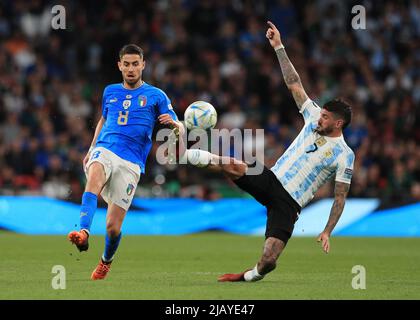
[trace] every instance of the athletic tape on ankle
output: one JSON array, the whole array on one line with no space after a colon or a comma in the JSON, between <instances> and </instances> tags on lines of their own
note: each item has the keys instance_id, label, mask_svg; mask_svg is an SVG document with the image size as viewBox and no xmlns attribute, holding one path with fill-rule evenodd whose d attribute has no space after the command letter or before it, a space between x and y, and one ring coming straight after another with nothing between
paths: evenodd
<instances>
[{"instance_id":1,"label":"athletic tape on ankle","mask_svg":"<svg viewBox=\"0 0 420 320\"><path fill-rule=\"evenodd\" d=\"M245 281L249 281L248 282L261 280L265 276L259 274L257 268L257 264L252 270L248 271L244 274L244 277Z\"/></svg>"},{"instance_id":2,"label":"athletic tape on ankle","mask_svg":"<svg viewBox=\"0 0 420 320\"><path fill-rule=\"evenodd\" d=\"M211 154L207 151L196 149L188 149L190 150L186 150L187 158L189 164L199 167L203 167L208 166L209 163L211 158Z\"/></svg>"}]
</instances>

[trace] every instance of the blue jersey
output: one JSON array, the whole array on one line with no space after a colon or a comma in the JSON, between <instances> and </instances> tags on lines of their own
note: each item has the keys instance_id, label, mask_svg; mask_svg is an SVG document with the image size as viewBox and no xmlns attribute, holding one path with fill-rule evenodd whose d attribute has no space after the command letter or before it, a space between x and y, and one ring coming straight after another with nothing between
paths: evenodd
<instances>
[{"instance_id":1,"label":"blue jersey","mask_svg":"<svg viewBox=\"0 0 420 320\"><path fill-rule=\"evenodd\" d=\"M169 99L163 91L145 82L139 88L133 89L128 89L124 87L122 83L108 85L104 90L102 104L102 115L106 120L97 139L96 146L106 148L122 158L139 165L142 173L144 173L146 160L152 145L152 133L158 116L162 114L167 113L171 115L172 119L177 120L177 116L173 110Z\"/></svg>"}]
</instances>

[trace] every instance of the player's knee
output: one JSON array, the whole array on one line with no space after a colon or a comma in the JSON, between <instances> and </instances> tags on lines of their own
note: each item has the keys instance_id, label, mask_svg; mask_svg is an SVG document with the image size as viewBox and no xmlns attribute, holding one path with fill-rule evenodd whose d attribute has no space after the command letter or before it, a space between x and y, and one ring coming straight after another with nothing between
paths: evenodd
<instances>
[{"instance_id":1,"label":"player's knee","mask_svg":"<svg viewBox=\"0 0 420 320\"><path fill-rule=\"evenodd\" d=\"M114 238L118 237L121 231L119 227L118 227L116 223L111 223L113 222L109 223L108 223L106 227L106 230L108 237L113 238Z\"/></svg>"},{"instance_id":2,"label":"player's knee","mask_svg":"<svg viewBox=\"0 0 420 320\"><path fill-rule=\"evenodd\" d=\"M99 194L102 189L103 185L103 183L102 182L97 180L91 179L90 181L89 179L86 185L86 190L84 191L93 192L91 193Z\"/></svg>"},{"instance_id":3,"label":"player's knee","mask_svg":"<svg viewBox=\"0 0 420 320\"><path fill-rule=\"evenodd\" d=\"M236 169L240 176L241 176L245 175L248 169L248 165L246 163L242 162L236 166Z\"/></svg>"},{"instance_id":4,"label":"player's knee","mask_svg":"<svg viewBox=\"0 0 420 320\"><path fill-rule=\"evenodd\" d=\"M107 235L111 238L117 237L120 234L121 230L121 226L122 222L112 217L108 217L106 224L106 229Z\"/></svg>"},{"instance_id":5,"label":"player's knee","mask_svg":"<svg viewBox=\"0 0 420 320\"><path fill-rule=\"evenodd\" d=\"M230 158L230 160L229 164L226 165L224 169L226 173L232 177L237 178L241 177L241 176L245 175L246 171L247 171L247 167L246 163L243 162L235 159L234 158Z\"/></svg>"}]
</instances>

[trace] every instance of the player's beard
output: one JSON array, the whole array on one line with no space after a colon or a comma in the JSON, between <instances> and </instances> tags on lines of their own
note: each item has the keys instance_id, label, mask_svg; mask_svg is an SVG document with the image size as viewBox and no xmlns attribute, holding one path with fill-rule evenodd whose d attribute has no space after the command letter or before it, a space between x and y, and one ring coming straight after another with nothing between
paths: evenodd
<instances>
[{"instance_id":1,"label":"player's beard","mask_svg":"<svg viewBox=\"0 0 420 320\"><path fill-rule=\"evenodd\" d=\"M131 87L133 87L140 81L141 77L140 74L137 78L133 78L125 77L124 81Z\"/></svg>"},{"instance_id":2,"label":"player's beard","mask_svg":"<svg viewBox=\"0 0 420 320\"><path fill-rule=\"evenodd\" d=\"M323 129L319 126L317 126L317 128L315 130L317 133L323 136L326 136L332 133L333 131L333 126L330 126Z\"/></svg>"}]
</instances>

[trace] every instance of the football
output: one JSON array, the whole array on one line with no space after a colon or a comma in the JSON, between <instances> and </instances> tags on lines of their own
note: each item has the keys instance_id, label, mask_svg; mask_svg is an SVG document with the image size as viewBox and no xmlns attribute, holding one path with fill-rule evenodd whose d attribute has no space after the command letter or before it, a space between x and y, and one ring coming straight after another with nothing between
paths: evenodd
<instances>
[{"instance_id":1,"label":"football","mask_svg":"<svg viewBox=\"0 0 420 320\"><path fill-rule=\"evenodd\" d=\"M215 108L210 103L203 101L197 101L190 104L185 111L184 116L185 124L188 130L192 130L198 128L206 130L214 128L217 122L217 113Z\"/></svg>"}]
</instances>

